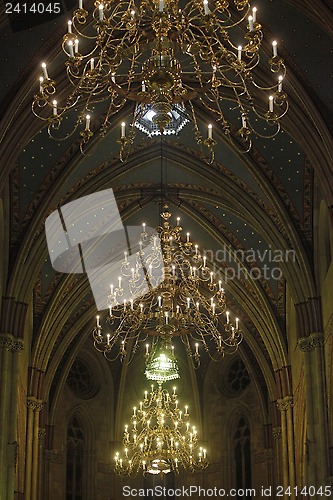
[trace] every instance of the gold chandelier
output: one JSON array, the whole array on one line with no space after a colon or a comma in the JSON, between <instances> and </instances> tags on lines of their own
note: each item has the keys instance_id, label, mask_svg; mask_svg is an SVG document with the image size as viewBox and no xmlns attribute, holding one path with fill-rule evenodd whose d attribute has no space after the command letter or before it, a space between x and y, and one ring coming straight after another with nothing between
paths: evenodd
<instances>
[{"instance_id":1,"label":"gold chandelier","mask_svg":"<svg viewBox=\"0 0 333 500\"><path fill-rule=\"evenodd\" d=\"M149 393L145 391L144 398L137 407L133 407L133 414L131 418L131 428L126 424L123 437L124 452L123 459L117 451L115 458L115 472L120 475L127 476L135 475L141 470L143 474L166 474L172 471L178 473L180 467L192 471L205 469L208 465L205 448L198 446L197 427L190 425L188 406L181 410L175 386L171 394L162 387L163 382L159 380L155 389L153 384Z\"/></svg>"},{"instance_id":2,"label":"gold chandelier","mask_svg":"<svg viewBox=\"0 0 333 500\"><path fill-rule=\"evenodd\" d=\"M86 9L87 0L79 0L79 4L68 24L68 31L63 38L62 48L66 56L67 83L62 79L58 85L52 76L54 69L51 64L43 63L38 92L35 96L32 108L35 114L47 122L49 135L59 140L58 129L62 128L65 116L72 114L74 122L67 122L65 138L79 130L82 148L98 129L103 136L107 133L117 113L132 104L133 115L128 128L123 121L119 140L121 160L125 158L133 141L136 127L150 135L177 134L188 121L192 122L197 142L208 147L212 161L215 142L212 124L204 132L199 129L197 115L206 110L216 122L216 128L230 139L243 151L249 151L253 136L272 137L280 130L280 120L289 108L283 86L286 70L283 60L278 53L277 42L272 40L271 56L266 56L261 49L263 34L256 7L251 8L248 0L192 0L188 1L164 0L116 0L95 1L91 14ZM265 74L265 66L274 74L273 79ZM67 123L74 123L69 131Z\"/></svg>"},{"instance_id":3,"label":"gold chandelier","mask_svg":"<svg viewBox=\"0 0 333 500\"><path fill-rule=\"evenodd\" d=\"M118 358L129 363L140 345L145 344L145 352L147 357L156 350L156 345L161 337L168 357L172 362L172 349L171 340L181 339L194 366L198 367L200 363L200 347L213 359L219 361L224 354L233 354L243 340L238 317L233 323L226 307L226 298L221 279L217 281L213 271L209 268L206 256L200 253L198 245L192 243L189 232L183 239L179 217L175 226L170 225L171 214L166 204L161 215L164 224L155 229L159 236L160 244L156 243L157 236L149 236L143 223L135 265L130 264L127 251L121 263L121 274L110 287L110 293L107 299L109 308L105 326L101 324L102 318L97 315L97 322L93 330L94 346L110 360ZM124 299L124 294L128 297L142 297L138 300ZM143 295L139 291L145 289L148 281L148 292ZM144 277L140 271L143 266L145 270Z\"/></svg>"}]
</instances>

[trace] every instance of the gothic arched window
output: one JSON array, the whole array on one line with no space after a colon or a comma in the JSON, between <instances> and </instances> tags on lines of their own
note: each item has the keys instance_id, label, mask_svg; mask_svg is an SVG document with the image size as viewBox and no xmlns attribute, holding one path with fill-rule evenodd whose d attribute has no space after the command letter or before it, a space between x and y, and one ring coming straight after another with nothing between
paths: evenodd
<instances>
[{"instance_id":1,"label":"gothic arched window","mask_svg":"<svg viewBox=\"0 0 333 500\"><path fill-rule=\"evenodd\" d=\"M83 465L84 443L84 435L79 423L78 419L74 416L69 423L67 431L67 458L66 481L66 500L83 500Z\"/></svg>"},{"instance_id":2,"label":"gothic arched window","mask_svg":"<svg viewBox=\"0 0 333 500\"><path fill-rule=\"evenodd\" d=\"M238 490L243 489L251 488L251 453L250 430L248 425L243 417L241 417L238 422L238 423L234 437L234 452L236 468L236 486ZM239 500L243 499L243 496L237 496L237 499Z\"/></svg>"}]
</instances>

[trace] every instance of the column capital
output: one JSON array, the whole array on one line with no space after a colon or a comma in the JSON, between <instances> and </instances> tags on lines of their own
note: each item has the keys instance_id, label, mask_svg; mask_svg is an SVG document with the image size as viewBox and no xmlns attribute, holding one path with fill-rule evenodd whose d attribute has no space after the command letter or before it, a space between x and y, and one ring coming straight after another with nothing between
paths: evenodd
<instances>
[{"instance_id":1,"label":"column capital","mask_svg":"<svg viewBox=\"0 0 333 500\"><path fill-rule=\"evenodd\" d=\"M39 428L38 433L38 437L39 439L43 439L46 435L46 429L44 428Z\"/></svg>"},{"instance_id":2,"label":"column capital","mask_svg":"<svg viewBox=\"0 0 333 500\"><path fill-rule=\"evenodd\" d=\"M12 334L8 333L0 333L0 349L7 349L11 351L15 351L20 352L24 349L24 341L21 339L15 338Z\"/></svg>"},{"instance_id":3,"label":"column capital","mask_svg":"<svg viewBox=\"0 0 333 500\"><path fill-rule=\"evenodd\" d=\"M285 397L277 400L277 407L282 413L282 411L286 411L293 407L294 404L292 396L287 396Z\"/></svg>"},{"instance_id":4,"label":"column capital","mask_svg":"<svg viewBox=\"0 0 333 500\"><path fill-rule=\"evenodd\" d=\"M324 335L322 332L318 332L316 333L312 333L310 336L310 337L312 341L313 349L324 347L324 343L325 339L324 340Z\"/></svg>"},{"instance_id":5,"label":"column capital","mask_svg":"<svg viewBox=\"0 0 333 500\"><path fill-rule=\"evenodd\" d=\"M321 332L317 332L311 334L307 337L300 338L298 342L298 346L302 352L310 352L319 347L319 348L324 346L324 334Z\"/></svg>"},{"instance_id":6,"label":"column capital","mask_svg":"<svg viewBox=\"0 0 333 500\"><path fill-rule=\"evenodd\" d=\"M27 405L28 409L32 409L34 411L38 412L42 410L44 402L42 400L38 399L33 396L28 396L27 399Z\"/></svg>"},{"instance_id":7,"label":"column capital","mask_svg":"<svg viewBox=\"0 0 333 500\"><path fill-rule=\"evenodd\" d=\"M282 431L281 427L275 427L272 429L273 437L276 439L280 439L282 436Z\"/></svg>"}]
</instances>

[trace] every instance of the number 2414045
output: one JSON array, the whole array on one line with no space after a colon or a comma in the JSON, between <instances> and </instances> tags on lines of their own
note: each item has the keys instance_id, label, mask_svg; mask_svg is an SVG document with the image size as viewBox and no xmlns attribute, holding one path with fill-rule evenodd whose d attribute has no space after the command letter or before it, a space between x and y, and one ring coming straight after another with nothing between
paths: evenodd
<instances>
[{"instance_id":1,"label":"number 2414045","mask_svg":"<svg viewBox=\"0 0 333 500\"><path fill-rule=\"evenodd\" d=\"M61 11L61 6L60 2L50 3L35 2L31 4L23 3L11 3L7 2L5 5L5 10L6 14L24 14L28 13L35 14L59 14Z\"/></svg>"}]
</instances>

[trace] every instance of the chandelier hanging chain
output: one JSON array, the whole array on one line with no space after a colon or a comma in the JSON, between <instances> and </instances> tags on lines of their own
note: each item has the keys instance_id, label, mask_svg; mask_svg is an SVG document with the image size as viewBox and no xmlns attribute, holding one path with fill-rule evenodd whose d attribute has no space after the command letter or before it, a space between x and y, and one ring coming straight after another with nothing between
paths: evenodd
<instances>
[{"instance_id":1,"label":"chandelier hanging chain","mask_svg":"<svg viewBox=\"0 0 333 500\"><path fill-rule=\"evenodd\" d=\"M272 42L272 56L268 58L260 52L263 39L262 27L257 20L257 8L252 9L246 0L223 0L178 2L174 0L114 1L116 0L96 1L92 16L83 6L83 0L79 0L79 5L68 24L68 32L63 38L62 47L67 59L66 64L67 75L71 91L66 99L62 92L58 95L56 82L49 76L47 65L43 62L38 92L32 106L33 112L47 122L49 134L57 139L65 117L73 115L73 128L65 133L65 138L80 130L81 149L90 140L96 127L104 136L112 127L112 119L127 103L132 102L134 109L130 133L126 132L126 125L122 122L119 142L121 160L126 159L137 128L151 136L161 134L178 134L188 121L192 120L197 141L202 142L195 110L198 105L208 112L219 125L225 135L244 151L250 150L253 136L272 137L279 131L281 119L288 110L287 96L282 88L287 69L278 53L276 40ZM210 125L204 143L210 152L212 161L216 142ZM269 80L260 64L262 60L276 76L270 84L259 84L257 77L263 82ZM97 125L97 117L102 117L101 126ZM239 45L241 38L245 43Z\"/></svg>"}]
</instances>

